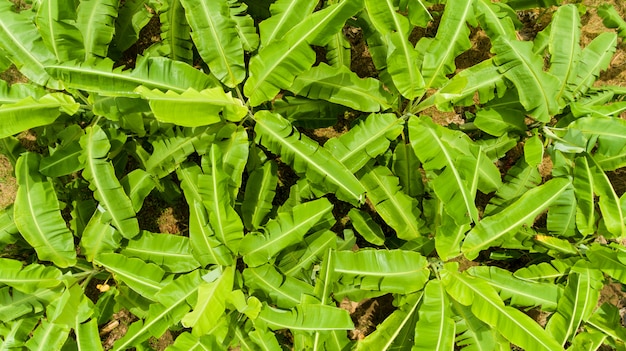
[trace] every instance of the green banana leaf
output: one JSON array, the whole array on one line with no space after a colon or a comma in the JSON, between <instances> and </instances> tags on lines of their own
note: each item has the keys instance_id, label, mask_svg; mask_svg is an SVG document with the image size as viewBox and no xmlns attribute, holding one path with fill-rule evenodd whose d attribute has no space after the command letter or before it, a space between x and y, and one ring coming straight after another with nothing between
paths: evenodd
<instances>
[{"instance_id":1,"label":"green banana leaf","mask_svg":"<svg viewBox=\"0 0 626 351\"><path fill-rule=\"evenodd\" d=\"M155 301L156 295L164 286L167 283L164 279L165 271L155 264L146 262L138 258L129 258L123 255L115 253L102 253L94 259L94 263L103 267L114 274L115 279L125 283L129 287L148 299Z\"/></svg>"},{"instance_id":2,"label":"green banana leaf","mask_svg":"<svg viewBox=\"0 0 626 351\"><path fill-rule=\"evenodd\" d=\"M598 203L604 224L611 235L606 236L623 237L626 233L626 223L624 223L624 214L622 210L620 200L616 193L614 188L605 172L604 172L593 158L588 156L590 165L590 172L592 176L594 192L599 198Z\"/></svg>"},{"instance_id":3,"label":"green banana leaf","mask_svg":"<svg viewBox=\"0 0 626 351\"><path fill-rule=\"evenodd\" d=\"M94 196L104 210L104 219L110 219L115 228L126 238L131 238L139 233L139 226L134 208L130 199L123 189L115 175L114 169L111 163L107 159L111 146L106 134L99 126L95 125L86 129L86 134L79 140L84 152L81 156L81 160L85 165L83 176L89 183L90 189L94 192Z\"/></svg>"},{"instance_id":4,"label":"green banana leaf","mask_svg":"<svg viewBox=\"0 0 626 351\"><path fill-rule=\"evenodd\" d=\"M243 182L243 175L246 168L247 160L249 155L250 141L247 130L244 126L231 123L227 123L215 134L215 144L222 154L222 160L221 167L229 177L228 186L230 193L231 205L234 206ZM207 174L208 161L210 158L205 155L201 161L201 165ZM198 144L197 149L198 153L204 152L202 148Z\"/></svg>"},{"instance_id":5,"label":"green banana leaf","mask_svg":"<svg viewBox=\"0 0 626 351\"><path fill-rule=\"evenodd\" d=\"M249 77L244 86L244 92L252 106L257 106L266 101L272 100L281 89L285 89L290 87L296 75L310 68L315 60L315 53L308 45L325 45L331 37L343 27L345 20L356 13L362 6L362 0L343 1L307 16L284 35L280 41L275 41L265 46L251 59L249 67Z\"/></svg>"},{"instance_id":6,"label":"green banana leaf","mask_svg":"<svg viewBox=\"0 0 626 351\"><path fill-rule=\"evenodd\" d=\"M371 114L364 120L360 120L347 132L338 137L329 139L324 145L324 149L328 150L333 156L347 167L353 173L358 171L364 166L373 158L377 157L390 147L391 141L395 140L403 131L403 120L398 118L393 114Z\"/></svg>"},{"instance_id":7,"label":"green banana leaf","mask_svg":"<svg viewBox=\"0 0 626 351\"><path fill-rule=\"evenodd\" d=\"M457 315L455 319L457 334L456 343L458 347L463 347L463 350L488 351L496 350L499 351L506 351L510 350L510 343L505 339L496 331L490 328L489 325L477 318L471 311L471 307L465 306L452 299L453 310Z\"/></svg>"},{"instance_id":8,"label":"green banana leaf","mask_svg":"<svg viewBox=\"0 0 626 351\"><path fill-rule=\"evenodd\" d=\"M97 321L96 319L92 319L87 322L77 324L74 328L74 332L76 340L78 346L78 350L90 350L99 351L103 350L102 344L99 340L99 331Z\"/></svg>"},{"instance_id":9,"label":"green banana leaf","mask_svg":"<svg viewBox=\"0 0 626 351\"><path fill-rule=\"evenodd\" d=\"M200 55L213 74L228 87L234 87L244 80L246 73L244 62L244 51L236 31L235 22L231 19L227 0L216 0L208 2L199 0L180 0L184 8L187 20L192 30L191 36Z\"/></svg>"},{"instance_id":10,"label":"green banana leaf","mask_svg":"<svg viewBox=\"0 0 626 351\"><path fill-rule=\"evenodd\" d=\"M0 342L0 348L7 349L24 347L24 344L29 338L32 334L32 331L40 319L36 317L32 318L24 318L19 320L12 323L8 320L4 320L6 324L3 333L4 340Z\"/></svg>"},{"instance_id":11,"label":"green banana leaf","mask_svg":"<svg viewBox=\"0 0 626 351\"><path fill-rule=\"evenodd\" d=\"M255 122L256 142L266 147L271 151L281 156L283 162L291 165L298 174L303 175L310 181L324 186L326 191L335 192L338 198L354 204L363 202L365 189L348 168L341 163L327 151L309 138L301 134L292 127L290 123L279 115L264 111L259 111L254 116Z\"/></svg>"},{"instance_id":12,"label":"green banana leaf","mask_svg":"<svg viewBox=\"0 0 626 351\"><path fill-rule=\"evenodd\" d=\"M281 255L278 260L278 267L281 272L288 276L293 276L304 280L308 279L306 274L313 265L322 261L324 254L330 249L336 249L338 240L336 234L329 230L321 230L305 237L303 241L296 247L285 254Z\"/></svg>"},{"instance_id":13,"label":"green banana leaf","mask_svg":"<svg viewBox=\"0 0 626 351\"><path fill-rule=\"evenodd\" d=\"M76 25L83 37L85 60L94 57L106 57L108 52L109 45L115 33L115 22L117 18L120 0L81 0L77 10Z\"/></svg>"},{"instance_id":14,"label":"green banana leaf","mask_svg":"<svg viewBox=\"0 0 626 351\"><path fill-rule=\"evenodd\" d=\"M506 78L512 82L515 86L519 95L519 101L533 118L541 122L549 122L551 116L558 112L557 96L559 88L559 79L550 73L543 71L543 62L542 58L532 52L532 44L527 42L513 41L509 41L502 39L498 39L493 44L493 48L497 55L495 56L494 61Z\"/></svg>"},{"instance_id":15,"label":"green banana leaf","mask_svg":"<svg viewBox=\"0 0 626 351\"><path fill-rule=\"evenodd\" d=\"M586 94L598 77L601 71L606 69L609 65L615 52L617 43L617 36L613 33L609 33L605 32L600 34L595 38L582 50L579 61L574 70L575 74L571 76L568 82L568 90L573 98L576 99Z\"/></svg>"},{"instance_id":16,"label":"green banana leaf","mask_svg":"<svg viewBox=\"0 0 626 351\"><path fill-rule=\"evenodd\" d=\"M387 109L391 106L392 101L392 97L375 78L360 78L353 72L349 68L344 66L334 67L322 63L295 77L293 83L288 89L295 94L303 96L312 99L319 99L346 106L360 111L369 112L375 112Z\"/></svg>"},{"instance_id":17,"label":"green banana leaf","mask_svg":"<svg viewBox=\"0 0 626 351\"><path fill-rule=\"evenodd\" d=\"M591 263L591 267L600 270L609 276L623 283L626 281L626 273L625 269L626 263L625 255L605 247L601 247L597 245L593 245L587 252L587 257Z\"/></svg>"},{"instance_id":18,"label":"green banana leaf","mask_svg":"<svg viewBox=\"0 0 626 351\"><path fill-rule=\"evenodd\" d=\"M565 105L565 101L571 101L572 99L567 93L568 82L577 74L575 68L579 61L581 53L580 42L580 30L581 24L578 9L574 4L559 6L551 23L552 28L550 34L549 49L550 55L550 68L549 72L558 78L560 82L557 94L561 106Z\"/></svg>"},{"instance_id":19,"label":"green banana leaf","mask_svg":"<svg viewBox=\"0 0 626 351\"><path fill-rule=\"evenodd\" d=\"M554 202L570 185L570 181L562 178L553 178L553 179L538 187L528 191L500 212L482 219L468 234L462 245L462 251L467 257L472 259L478 256L480 250L496 245L506 239L506 234L512 234L524 224L528 225L533 223L537 215L542 212Z\"/></svg>"},{"instance_id":20,"label":"green banana leaf","mask_svg":"<svg viewBox=\"0 0 626 351\"><path fill-rule=\"evenodd\" d=\"M522 268L513 273L514 276L523 280L540 282L544 281L553 283L565 276L569 273L571 266L575 261L571 259L567 260L556 259L549 262L544 262L527 266L527 267Z\"/></svg>"},{"instance_id":21,"label":"green banana leaf","mask_svg":"<svg viewBox=\"0 0 626 351\"><path fill-rule=\"evenodd\" d=\"M358 233L368 242L375 245L380 246L384 245L385 240L385 236L383 232L381 227L375 222L367 212L362 211L355 208L351 208L348 215L352 224Z\"/></svg>"},{"instance_id":22,"label":"green banana leaf","mask_svg":"<svg viewBox=\"0 0 626 351\"><path fill-rule=\"evenodd\" d=\"M259 291L261 296L267 296L267 302L278 307L287 309L295 307L302 302L304 294L314 296L314 291L313 286L295 278L288 276L284 276L269 264L256 267L246 268L243 272L244 281L249 293Z\"/></svg>"},{"instance_id":23,"label":"green banana leaf","mask_svg":"<svg viewBox=\"0 0 626 351\"><path fill-rule=\"evenodd\" d=\"M27 97L14 103L4 104L0 107L0 138L4 138L32 128L51 124L63 113L71 115L75 114L79 108L79 104L75 102L71 96L59 93L51 93L36 100L31 97Z\"/></svg>"},{"instance_id":24,"label":"green banana leaf","mask_svg":"<svg viewBox=\"0 0 626 351\"><path fill-rule=\"evenodd\" d=\"M44 67L50 75L62 81L65 87L82 90L107 96L116 96L137 97L138 93L134 91L138 86L144 86L151 89L170 90L181 93L190 88L200 91L214 85L209 76L187 64L162 57L145 57L139 56L133 69L125 70L121 67L113 68L114 62L108 58L102 59L94 58L81 63L74 62L70 63L48 64Z\"/></svg>"},{"instance_id":25,"label":"green banana leaf","mask_svg":"<svg viewBox=\"0 0 626 351\"><path fill-rule=\"evenodd\" d=\"M576 227L577 208L576 203L575 188L573 184L561 194L561 195L548 210L548 216L546 226L548 230L551 234L560 236L571 237L575 235Z\"/></svg>"},{"instance_id":26,"label":"green banana leaf","mask_svg":"<svg viewBox=\"0 0 626 351\"><path fill-rule=\"evenodd\" d=\"M85 56L82 34L75 25L76 18L77 16L73 1L47 0L49 1L42 1L37 11L35 21L45 45L54 55L58 62L65 62L73 60L82 60ZM59 41L57 38L63 38Z\"/></svg>"},{"instance_id":27,"label":"green banana leaf","mask_svg":"<svg viewBox=\"0 0 626 351\"><path fill-rule=\"evenodd\" d=\"M494 3L488 0L478 0L474 2L474 12L481 27L484 29L491 41L494 41L500 38L511 41L512 40L516 40L516 24L519 22L515 13L509 6L504 3Z\"/></svg>"},{"instance_id":28,"label":"green banana leaf","mask_svg":"<svg viewBox=\"0 0 626 351\"><path fill-rule=\"evenodd\" d=\"M216 280L209 282L204 282L197 288L198 292L197 302L193 307L193 311L185 315L181 320L181 324L187 328L192 328L192 334L198 336L206 335L216 327L219 321L223 316L226 306L226 301L233 288L235 270L233 266L229 266L222 270Z\"/></svg>"},{"instance_id":29,"label":"green banana leaf","mask_svg":"<svg viewBox=\"0 0 626 351\"><path fill-rule=\"evenodd\" d=\"M354 326L347 311L333 306L310 304L301 304L290 310L279 310L268 305L264 305L257 319L257 322L262 322L268 326L271 330L286 329L293 331L305 331L309 332L318 331L343 330L353 329Z\"/></svg>"},{"instance_id":30,"label":"green banana leaf","mask_svg":"<svg viewBox=\"0 0 626 351\"><path fill-rule=\"evenodd\" d=\"M614 343L614 347L618 345L623 347L626 339L626 328L622 327L620 322L621 318L618 307L606 302L596 309L596 310L587 321L587 324L600 331L602 335L607 336L612 339Z\"/></svg>"},{"instance_id":31,"label":"green banana leaf","mask_svg":"<svg viewBox=\"0 0 626 351\"><path fill-rule=\"evenodd\" d=\"M35 25L26 13L19 14L12 11L13 3L9 2L2 2L0 5L0 12L4 13L0 20L0 48L10 61L27 77L33 82L42 86L47 86L53 89L62 89L63 85L51 77L46 71L44 65L55 61L54 55L43 45L43 41Z\"/></svg>"},{"instance_id":32,"label":"green banana leaf","mask_svg":"<svg viewBox=\"0 0 626 351\"><path fill-rule=\"evenodd\" d=\"M14 292L18 290L25 293L34 293L41 289L48 288L48 289L56 287L63 283L61 271L55 267L51 266L46 266L35 263L25 266L20 261L4 258L0 258L0 262L4 268L0 274L0 283L12 287Z\"/></svg>"},{"instance_id":33,"label":"green banana leaf","mask_svg":"<svg viewBox=\"0 0 626 351\"><path fill-rule=\"evenodd\" d=\"M262 46L266 46L271 43L274 39L283 37L291 28L291 23L300 23L304 18L312 13L316 5L315 1L311 0L278 0L271 4L270 9L271 16L260 23L259 26L260 38Z\"/></svg>"},{"instance_id":34,"label":"green banana leaf","mask_svg":"<svg viewBox=\"0 0 626 351\"><path fill-rule=\"evenodd\" d=\"M409 99L415 99L424 93L425 82L419 69L419 56L413 45L407 40L412 27L408 18L399 13L396 8L398 1L388 0L381 1L367 0L364 4L374 28L385 38L387 46L387 67L394 84L400 93L405 97Z\"/></svg>"},{"instance_id":35,"label":"green banana leaf","mask_svg":"<svg viewBox=\"0 0 626 351\"><path fill-rule=\"evenodd\" d=\"M202 172L198 165L190 163L184 163L177 170L177 174L181 182L181 186L190 209L189 230L190 245L194 256L202 266L206 266L210 264L217 264L225 266L233 264L233 255L229 249L221 242L216 238L214 233L209 224L209 218L206 207L203 205L197 181L198 176Z\"/></svg>"},{"instance_id":36,"label":"green banana leaf","mask_svg":"<svg viewBox=\"0 0 626 351\"><path fill-rule=\"evenodd\" d=\"M191 301L198 296L198 289L203 281L198 270L181 276L162 287L156 296L159 303L150 304L147 319L137 321L130 325L128 330L124 337L116 341L113 350L118 351L122 351L146 341L151 336L158 338L162 336L165 331L175 323L181 320L191 309L188 301Z\"/></svg>"},{"instance_id":37,"label":"green banana leaf","mask_svg":"<svg viewBox=\"0 0 626 351\"><path fill-rule=\"evenodd\" d=\"M135 212L139 212L143 205L145 199L152 191L156 185L153 178L148 173L141 169L135 169L122 178L120 182L125 192L131 200Z\"/></svg>"},{"instance_id":38,"label":"green banana leaf","mask_svg":"<svg viewBox=\"0 0 626 351\"><path fill-rule=\"evenodd\" d=\"M363 290L379 291L385 293L409 294L421 290L428 279L427 261L422 255L416 252L401 250L376 250L364 249L357 252L345 251L339 251L332 253L332 263L330 269L337 282L347 287L356 288Z\"/></svg>"},{"instance_id":39,"label":"green banana leaf","mask_svg":"<svg viewBox=\"0 0 626 351\"><path fill-rule=\"evenodd\" d=\"M425 85L425 89L442 87L447 81L446 75L453 73L456 69L455 62L456 57L471 47L469 36L470 30L466 23L467 22L474 26L478 25L473 10L473 4L475 0L448 0L436 35L434 39L423 39L418 42L418 47L429 46L425 51L421 70L424 77Z\"/></svg>"},{"instance_id":40,"label":"green banana leaf","mask_svg":"<svg viewBox=\"0 0 626 351\"><path fill-rule=\"evenodd\" d=\"M478 92L478 102L485 103L497 97L502 97L507 89L506 82L503 75L493 63L493 59L489 59L462 71L457 74L433 94L419 103L411 112L416 113L422 111L429 107L436 105L439 110L446 111L452 111L455 106L468 106L474 104L474 95Z\"/></svg>"},{"instance_id":41,"label":"green banana leaf","mask_svg":"<svg viewBox=\"0 0 626 351\"><path fill-rule=\"evenodd\" d=\"M29 339L24 346L31 350L41 351L46 350L59 350L64 344L70 333L70 327L68 326L52 323L42 320L39 325L34 331Z\"/></svg>"},{"instance_id":42,"label":"green banana leaf","mask_svg":"<svg viewBox=\"0 0 626 351\"><path fill-rule=\"evenodd\" d=\"M51 261L56 265L63 268L73 266L76 262L76 254L72 232L68 230L65 222L61 214L59 202L52 181L46 178L38 172L40 161L40 156L30 152L24 154L18 159L15 170L18 187L14 207L14 219L16 227L27 242L35 249L40 260Z\"/></svg>"},{"instance_id":43,"label":"green banana leaf","mask_svg":"<svg viewBox=\"0 0 626 351\"><path fill-rule=\"evenodd\" d=\"M427 171L444 169L434 180L432 185L437 195L443 202L447 213L460 225L473 221L478 221L478 212L474 202L475 194L470 192L470 174L465 174L472 170L465 167L460 168L457 161L458 157L462 155L460 151L453 146L448 144L442 134L450 134L449 140L454 133L433 123L430 118L423 119L411 118L409 122L409 134L412 145L416 154L422 163L423 168ZM478 164L471 168L479 167ZM462 139L458 138L456 143Z\"/></svg>"},{"instance_id":44,"label":"green banana leaf","mask_svg":"<svg viewBox=\"0 0 626 351\"><path fill-rule=\"evenodd\" d=\"M333 219L331 211L333 207L327 199L324 198L298 205L287 212L279 212L275 219L270 220L264 227L264 233L255 232L249 233L242 240L239 249L247 265L251 267L257 267L271 260L276 254L285 248L301 241L308 231L319 226L330 227L329 222Z\"/></svg>"},{"instance_id":45,"label":"green banana leaf","mask_svg":"<svg viewBox=\"0 0 626 351\"><path fill-rule=\"evenodd\" d=\"M258 35L254 20L247 12L248 8L248 4L229 1L229 16L234 22L236 31L243 48L247 52L251 52L258 49L260 42L259 33Z\"/></svg>"},{"instance_id":46,"label":"green banana leaf","mask_svg":"<svg viewBox=\"0 0 626 351\"><path fill-rule=\"evenodd\" d=\"M176 338L173 344L169 345L167 348L168 351L196 351L215 350L219 349L223 345L219 345L214 336L212 335L194 336L188 332L184 332Z\"/></svg>"},{"instance_id":47,"label":"green banana leaf","mask_svg":"<svg viewBox=\"0 0 626 351\"><path fill-rule=\"evenodd\" d=\"M497 267L479 266L481 267L471 267L468 271L470 275L481 278L498 291L499 295L503 301L509 300L510 305L520 307L532 307L541 306L543 311L554 311L557 307L557 303L561 297L562 293L562 289L557 285L547 283L533 282L517 278L510 272Z\"/></svg>"},{"instance_id":48,"label":"green banana leaf","mask_svg":"<svg viewBox=\"0 0 626 351\"><path fill-rule=\"evenodd\" d=\"M550 333L555 339L563 345L570 340L570 343L577 332L580 325L589 318L596 307L600 296L600 290L604 284L602 283L603 277L602 272L583 265L576 265L572 269L568 277L568 283L564 290L563 296L559 300L556 313L552 315L546 326L546 331Z\"/></svg>"},{"instance_id":49,"label":"green banana leaf","mask_svg":"<svg viewBox=\"0 0 626 351\"><path fill-rule=\"evenodd\" d=\"M111 224L111 220L106 220L103 212L97 210L93 214L85 227L81 237L80 246L84 253L87 260L91 262L101 253L108 252L112 252L120 246L122 235Z\"/></svg>"},{"instance_id":50,"label":"green banana leaf","mask_svg":"<svg viewBox=\"0 0 626 351\"><path fill-rule=\"evenodd\" d=\"M480 278L474 278L465 273L458 273L458 263L447 263L442 274L442 281L448 294L462 305L471 306L471 312L479 319L500 333L512 343L524 349L533 350L563 350L560 344L537 323L519 310L504 304L495 290Z\"/></svg>"},{"instance_id":51,"label":"green banana leaf","mask_svg":"<svg viewBox=\"0 0 626 351\"><path fill-rule=\"evenodd\" d=\"M168 272L179 273L189 272L201 266L195 259L192 254L188 237L179 236L170 234L156 234L143 231L140 237L130 240L128 244L120 253L129 257L136 257L158 265Z\"/></svg>"},{"instance_id":52,"label":"green banana leaf","mask_svg":"<svg viewBox=\"0 0 626 351\"><path fill-rule=\"evenodd\" d=\"M154 138L151 142L153 148L153 152L146 161L144 166L147 172L159 178L163 178L171 173L195 151L197 151L197 146L208 144L209 146L213 140L213 135L222 125L215 125L208 127L184 128L180 129L178 128L168 129Z\"/></svg>"},{"instance_id":53,"label":"green banana leaf","mask_svg":"<svg viewBox=\"0 0 626 351\"><path fill-rule=\"evenodd\" d=\"M181 61L187 63L191 63L193 59L193 44L190 33L190 28L185 15L185 10L180 0L171 0L163 3L160 9L160 13L159 17L161 25L161 42L155 46L156 51L169 58L176 61Z\"/></svg>"},{"instance_id":54,"label":"green banana leaf","mask_svg":"<svg viewBox=\"0 0 626 351\"><path fill-rule=\"evenodd\" d=\"M405 302L382 322L377 326L375 331L370 334L363 339L358 341L354 350L358 351L379 350L383 351L392 350L409 350L412 346L415 335L415 326L418 315L416 311L423 297L422 293L407 295Z\"/></svg>"},{"instance_id":55,"label":"green banana leaf","mask_svg":"<svg viewBox=\"0 0 626 351\"><path fill-rule=\"evenodd\" d=\"M83 151L78 140L75 140L70 143L60 146L55 149L52 155L41 160L39 172L48 177L58 177L71 174L84 168L84 167L79 158Z\"/></svg>"},{"instance_id":56,"label":"green banana leaf","mask_svg":"<svg viewBox=\"0 0 626 351\"><path fill-rule=\"evenodd\" d=\"M129 0L122 3L120 2L117 18L115 22L115 34L109 47L110 51L110 57L118 57L139 40L140 32L150 21L153 15L147 4L148 0Z\"/></svg>"},{"instance_id":57,"label":"green banana leaf","mask_svg":"<svg viewBox=\"0 0 626 351\"><path fill-rule=\"evenodd\" d=\"M215 233L216 238L233 252L237 252L242 238L244 237L243 223L237 212L234 209L229 194L229 176L222 166L223 162L223 157L221 152L217 145L213 143L208 154L209 166L205 168L205 174L199 174L197 178L199 192L208 214L209 223L212 229Z\"/></svg>"},{"instance_id":58,"label":"green banana leaf","mask_svg":"<svg viewBox=\"0 0 626 351\"><path fill-rule=\"evenodd\" d=\"M241 206L241 211L244 223L248 230L256 230L264 223L267 216L273 208L272 202L275 196L278 182L277 169L277 164L270 160L263 164L263 166L254 170L249 176L244 194L243 202Z\"/></svg>"},{"instance_id":59,"label":"green banana leaf","mask_svg":"<svg viewBox=\"0 0 626 351\"><path fill-rule=\"evenodd\" d=\"M329 65L333 67L342 67L340 66L350 67L351 57L351 50L349 41L345 37L342 33L336 33L329 42L326 47L326 54Z\"/></svg>"},{"instance_id":60,"label":"green banana leaf","mask_svg":"<svg viewBox=\"0 0 626 351\"><path fill-rule=\"evenodd\" d=\"M12 204L6 208L0 211L0 245L5 245L15 243L16 240L19 233L18 229L13 218L13 209Z\"/></svg>"},{"instance_id":61,"label":"green banana leaf","mask_svg":"<svg viewBox=\"0 0 626 351\"><path fill-rule=\"evenodd\" d=\"M47 91L43 88L34 84L30 83L15 83L10 85L4 80L0 80L0 104L9 104L18 102L23 99L28 97L32 97L33 99L38 100L45 95L46 95Z\"/></svg>"},{"instance_id":62,"label":"green banana leaf","mask_svg":"<svg viewBox=\"0 0 626 351\"><path fill-rule=\"evenodd\" d=\"M189 127L197 127L221 122L224 119L236 122L240 121L248 112L240 100L231 97L231 93L224 93L223 88L211 88L200 91L189 89L180 94L170 91L163 93L156 89L153 91L141 86L134 90L148 101L156 119L161 122L174 124Z\"/></svg>"},{"instance_id":63,"label":"green banana leaf","mask_svg":"<svg viewBox=\"0 0 626 351\"><path fill-rule=\"evenodd\" d=\"M283 116L295 126L307 128L320 128L332 126L337 122L337 118L343 114L347 107L330 103L323 100L314 100L298 97L284 96L282 99L274 101L272 111Z\"/></svg>"},{"instance_id":64,"label":"green banana leaf","mask_svg":"<svg viewBox=\"0 0 626 351\"><path fill-rule=\"evenodd\" d=\"M392 161L392 170L393 174L397 175L401 186L404 192L411 197L416 197L421 196L424 192L424 185L421 174L413 171L420 168L421 164L410 144L402 142L397 144L394 150Z\"/></svg>"},{"instance_id":65,"label":"green banana leaf","mask_svg":"<svg viewBox=\"0 0 626 351\"><path fill-rule=\"evenodd\" d=\"M42 312L49 303L57 299L61 294L63 290L57 289L43 288L30 293L23 293L18 290L9 291L10 287L0 288L0 316L5 324L17 319L16 323L19 323L25 315L30 314L37 314ZM40 317L36 319L39 321Z\"/></svg>"},{"instance_id":66,"label":"green banana leaf","mask_svg":"<svg viewBox=\"0 0 626 351\"><path fill-rule=\"evenodd\" d=\"M417 239L420 235L420 228L425 223L421 218L421 213L416 199L409 196L403 192L399 184L399 180L387 167L366 165L360 172L360 177L361 183L366 190L368 198L374 207L376 211L387 224L396 231L398 238L405 240Z\"/></svg>"},{"instance_id":67,"label":"green banana leaf","mask_svg":"<svg viewBox=\"0 0 626 351\"><path fill-rule=\"evenodd\" d=\"M494 197L490 200L485 209L485 215L493 215L501 211L526 192L540 184L541 180L541 175L536 167L531 167L522 160L519 160L514 166L510 168L504 178L504 182L503 186L499 188Z\"/></svg>"},{"instance_id":68,"label":"green banana leaf","mask_svg":"<svg viewBox=\"0 0 626 351\"><path fill-rule=\"evenodd\" d=\"M419 317L415 327L415 344L412 350L453 350L455 338L455 324L452 318L452 311L449 298L444 289L442 282L436 279L428 282L425 287L424 291L423 300L418 311Z\"/></svg>"},{"instance_id":69,"label":"green banana leaf","mask_svg":"<svg viewBox=\"0 0 626 351\"><path fill-rule=\"evenodd\" d=\"M601 4L598 8L597 12L599 16L603 19L603 24L608 28L613 28L617 29L618 35L623 38L626 37L626 22L617 11L613 5L607 4Z\"/></svg>"}]
</instances>

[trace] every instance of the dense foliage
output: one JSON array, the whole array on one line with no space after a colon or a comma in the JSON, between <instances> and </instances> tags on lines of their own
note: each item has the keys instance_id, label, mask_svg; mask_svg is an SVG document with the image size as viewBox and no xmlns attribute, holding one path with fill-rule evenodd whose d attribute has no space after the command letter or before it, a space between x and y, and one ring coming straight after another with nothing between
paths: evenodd
<instances>
[{"instance_id":1,"label":"dense foliage","mask_svg":"<svg viewBox=\"0 0 626 351\"><path fill-rule=\"evenodd\" d=\"M626 88L593 85L601 71L608 68L620 37L626 37L626 23L611 6L597 8L609 29L581 48L580 17L587 8L554 0L439 0L437 4L422 0L293 0L259 1L221 0L37 0L19 12L9 0L0 0L0 70L15 66L29 83L0 86L0 151L13 162L18 188L14 204L0 212L0 335L2 348L102 350L99 330L120 310L130 311L136 318L113 349L149 348L149 340L170 331L176 340L167 350L284 350L509 350L512 344L526 350L596 350L603 344L624 351L626 334L616 304L599 304L600 291L614 282L626 283L625 213L626 196L618 196L606 173L626 166L626 121L618 117L626 108ZM138 220L145 200L187 204L188 222L180 235L145 231ZM393 307L369 335L351 333L355 320L338 303L393 296ZM552 22L531 41L519 40L517 10L551 6ZM471 47L470 32L483 31L491 44L491 57L466 69L456 69L455 59ZM358 42L370 54L374 69L368 78L359 77L352 66L351 49ZM348 130L321 143L306 131L351 121ZM443 126L428 115L453 110L461 112L465 123ZM157 29L158 40L135 57L143 27ZM28 129L37 140L27 151L19 140ZM523 312L548 315L545 326Z\"/></svg>"}]
</instances>

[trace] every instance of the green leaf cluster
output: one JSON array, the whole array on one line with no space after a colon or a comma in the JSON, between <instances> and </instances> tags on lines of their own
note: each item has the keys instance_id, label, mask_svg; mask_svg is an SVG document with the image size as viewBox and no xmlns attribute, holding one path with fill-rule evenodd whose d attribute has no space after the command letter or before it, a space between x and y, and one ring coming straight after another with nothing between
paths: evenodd
<instances>
[{"instance_id":1,"label":"green leaf cluster","mask_svg":"<svg viewBox=\"0 0 626 351\"><path fill-rule=\"evenodd\" d=\"M0 211L0 349L103 350L99 333L121 310L133 315L133 321L113 345L113 350L146 349L167 332L176 337L166 350L508 350L514 346L526 350L626 350L626 334L617 304L599 302L605 287L626 284L626 194L612 183L612 175L626 166L625 88L595 84L626 36L626 22L607 4L596 9L608 30L581 47L581 17L587 8L558 1L422 0L273 0L38 0L18 12L9 0L0 0L0 69L18 71L27 83L0 82L0 151L12 164L18 188L14 203ZM516 11L537 7L552 15L550 23L532 42L519 39ZM157 233L147 228L155 203L174 207L182 214L177 231ZM372 331L360 332L362 321L345 306L365 301L389 301ZM458 58L472 47L471 34L482 31L492 50L471 67L458 67ZM351 64L356 46L372 60L366 73ZM444 124L436 115L461 110L463 123ZM548 316L544 324L530 317L531 312ZM146 32L155 36L146 48Z\"/></svg>"}]
</instances>

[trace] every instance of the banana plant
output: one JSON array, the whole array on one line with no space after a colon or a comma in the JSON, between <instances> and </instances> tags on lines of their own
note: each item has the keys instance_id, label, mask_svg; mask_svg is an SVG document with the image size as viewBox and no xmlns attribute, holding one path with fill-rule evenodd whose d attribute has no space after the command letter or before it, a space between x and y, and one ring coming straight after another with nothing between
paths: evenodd
<instances>
[{"instance_id":1,"label":"banana plant","mask_svg":"<svg viewBox=\"0 0 626 351\"><path fill-rule=\"evenodd\" d=\"M0 69L18 72L24 83L0 81L0 152L12 163L18 187L14 203L0 211L0 349L64 350L145 349L168 331L175 337L166 350L509 350L597 350L604 346L626 351L626 334L617 305L599 300L607 284L626 284L626 195L611 182L611 172L626 168L626 122L619 117L626 109L624 88L595 84L602 71L608 69L626 27L618 11L605 4L597 9L608 29L581 48L581 16L587 8L554 0L444 0L272 0L37 0L18 10L10 0L0 0ZM144 226L144 203L171 203L186 213L179 233L154 233ZM539 8L551 14L551 23L532 41L520 40L516 11ZM372 331L353 333L361 321L343 305L365 301L389 301ZM458 57L471 48L471 33L480 30L491 44L489 58L464 68L458 67ZM121 311L132 314L132 321L111 346L100 341L100 332ZM463 123L444 124L432 114L463 110ZM366 72L354 66L354 54L372 59ZM531 312L548 316L546 322L531 318ZM428 26L434 35L420 36Z\"/></svg>"}]
</instances>

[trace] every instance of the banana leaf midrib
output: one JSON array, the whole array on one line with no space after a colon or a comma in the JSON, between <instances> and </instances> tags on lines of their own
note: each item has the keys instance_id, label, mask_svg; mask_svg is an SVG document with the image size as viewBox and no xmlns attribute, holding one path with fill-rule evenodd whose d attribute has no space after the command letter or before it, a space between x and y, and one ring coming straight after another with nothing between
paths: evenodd
<instances>
[{"instance_id":1,"label":"banana leaf midrib","mask_svg":"<svg viewBox=\"0 0 626 351\"><path fill-rule=\"evenodd\" d=\"M124 254L128 253L132 255L133 253L137 254L154 254L161 257L181 258L188 258L193 257L191 253L185 254L187 253L177 253L169 251L162 251L145 249L134 247L128 247L124 248Z\"/></svg>"}]
</instances>

